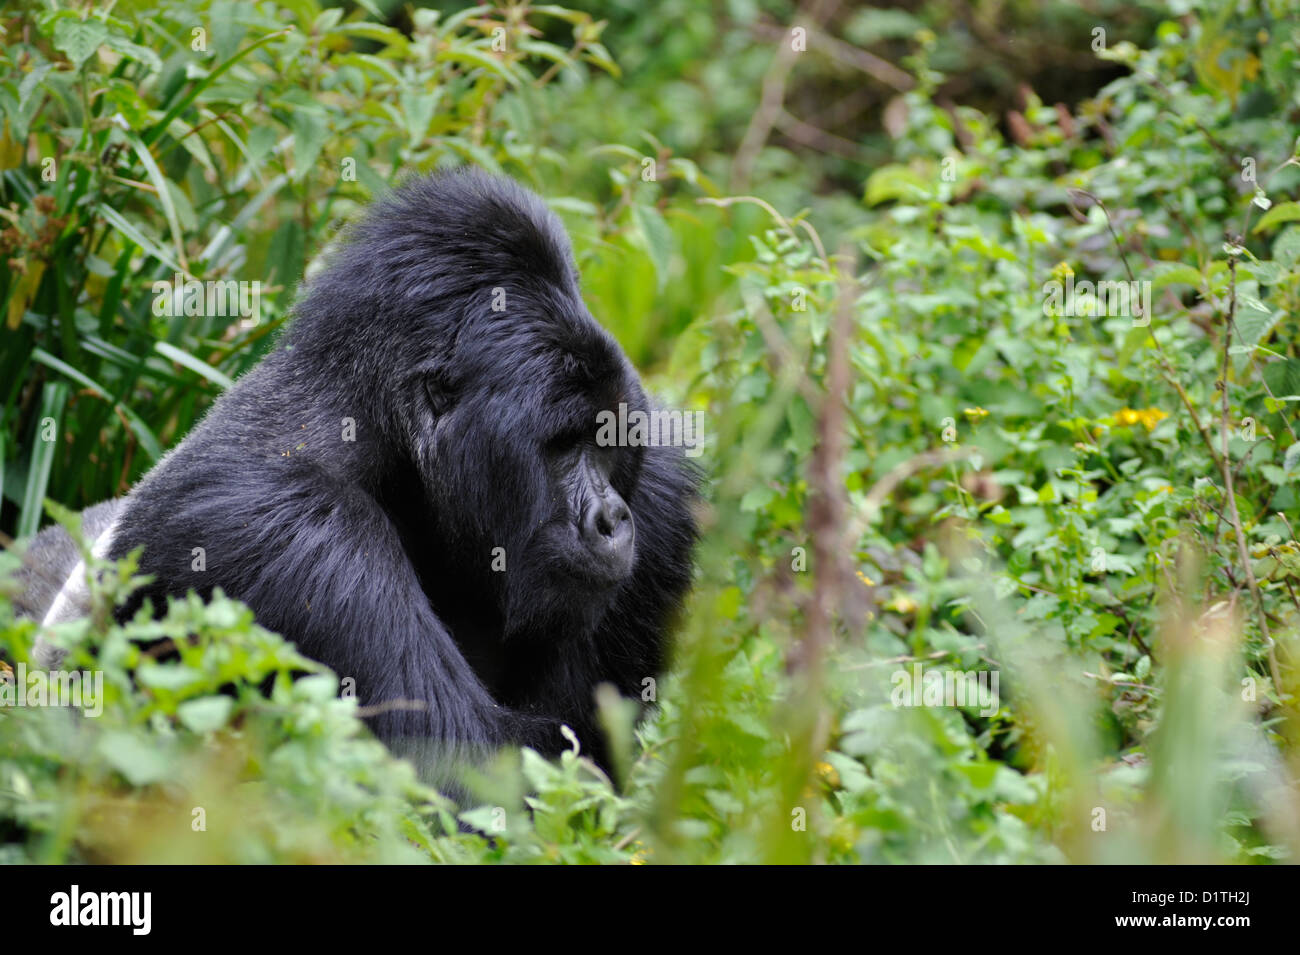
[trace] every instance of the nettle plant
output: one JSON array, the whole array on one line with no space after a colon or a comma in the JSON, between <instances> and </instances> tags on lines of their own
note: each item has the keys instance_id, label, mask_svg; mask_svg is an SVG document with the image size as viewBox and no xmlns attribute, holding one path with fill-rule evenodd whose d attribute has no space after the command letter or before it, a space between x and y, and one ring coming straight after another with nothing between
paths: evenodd
<instances>
[{"instance_id":1,"label":"nettle plant","mask_svg":"<svg viewBox=\"0 0 1300 955\"><path fill-rule=\"evenodd\" d=\"M1300 207L1292 198L1300 179L1293 119L1298 38L1287 21L1261 13L1255 21L1165 23L1156 48L1142 53L1125 44L1101 53L1133 68L1076 113L1029 100L1016 142L1006 142L981 114L934 106L925 88L908 95L900 164L880 170L867 182L866 198L881 214L862 234L879 256L870 325L903 329L913 347L905 380L890 382L887 399L903 414L914 413L936 437L945 421L979 451L930 517L961 520L977 540L1000 594L1080 660L1069 669L1098 690L1107 706L1102 731L1110 746L1144 763L1153 730L1172 707L1160 665L1176 652L1160 629L1174 604L1235 613L1243 660L1236 663L1242 697L1269 734L1294 710L1297 601L1295 521L1300 459L1295 427L1300 365L1295 349ZM1071 311L1051 308L1053 293L1083 280L1131 284L1153 303L1149 313L1084 299ZM1225 67L1225 41L1241 62Z\"/></svg>"},{"instance_id":2,"label":"nettle plant","mask_svg":"<svg viewBox=\"0 0 1300 955\"><path fill-rule=\"evenodd\" d=\"M411 766L395 761L355 718L355 702L340 695L339 678L302 656L283 639L257 626L247 608L218 594L208 605L196 596L172 603L166 617L113 624L110 608L138 584L131 559L115 566L92 560L92 616L56 627L52 638L70 651L62 673L45 677L28 658L37 623L15 618L9 598L16 557L0 552L0 655L11 701L0 710L0 857L10 863L415 861L436 850L437 834L457 831L447 803L417 782ZM55 684L70 673L83 679L88 690L70 706L48 694L35 706L35 684ZM74 514L58 511L72 531L79 524Z\"/></svg>"},{"instance_id":3,"label":"nettle plant","mask_svg":"<svg viewBox=\"0 0 1300 955\"><path fill-rule=\"evenodd\" d=\"M854 327L850 342L826 343L838 284L811 237L780 217L740 273L741 309L712 323L695 353L714 422L742 422L715 504L732 546L717 554L716 658L690 656L699 673L674 717L719 773L683 777L684 800L701 799L720 833L755 817L754 805L715 793L739 766L720 751L724 734L704 714L744 711L761 687L783 699L785 657L771 647L798 643L804 590L822 568L796 566L809 534L809 466L831 351L847 347L852 369L839 470L854 521L856 573L875 610L865 627L841 622L824 802L823 851L852 858L1051 858L1045 837L1075 859L1269 858L1296 851L1295 833L1259 794L1268 791L1294 806L1287 724L1295 718L1298 496L1296 305L1300 236L1294 108L1297 38L1290 24L1267 10L1241 23L1187 20L1162 25L1155 50L1119 45L1100 53L1133 69L1073 111L1029 100L1010 141L979 111L938 106L924 43L913 66L921 84L903 97L896 163L873 172L864 186L871 217L854 235L872 264L852 287ZM993 717L957 710L900 714L885 705L889 685L873 679L882 660L1003 673L1003 705ZM882 509L872 492L897 467L906 475ZM726 790L772 794L769 775ZM1232 760L1246 750L1260 761L1248 768ZM1067 308L1053 307L1064 288L1075 294ZM1122 827L1124 845L1100 835ZM768 761L784 748L766 738Z\"/></svg>"},{"instance_id":4,"label":"nettle plant","mask_svg":"<svg viewBox=\"0 0 1300 955\"><path fill-rule=\"evenodd\" d=\"M9 597L16 557L0 552L0 688L11 697L0 710L0 860L9 863L160 863L259 864L469 862L618 862L632 859L626 805L601 772L574 747L553 765L530 752L501 756L478 784L485 805L462 811L419 781L411 764L396 759L365 729L345 678L302 656L284 639L256 625L250 610L218 592L208 604L195 595L171 602L163 619L142 616L118 626L110 610L140 584L131 558L115 566L90 557L93 616L54 627L53 639L70 651L62 672L96 680L96 694L79 697L76 706L33 704L32 687L45 679L28 657L38 624L14 616ZM61 521L76 533L76 516L55 507ZM11 702L20 682L26 705Z\"/></svg>"}]
</instances>

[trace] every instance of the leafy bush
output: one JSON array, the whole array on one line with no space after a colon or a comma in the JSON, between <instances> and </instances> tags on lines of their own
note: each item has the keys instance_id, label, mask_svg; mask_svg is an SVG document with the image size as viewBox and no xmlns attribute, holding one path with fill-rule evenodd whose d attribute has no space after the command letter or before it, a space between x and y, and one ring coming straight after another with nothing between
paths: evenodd
<instances>
[{"instance_id":1,"label":"leafy bush","mask_svg":"<svg viewBox=\"0 0 1300 955\"><path fill-rule=\"evenodd\" d=\"M720 101L693 124L667 107L644 136L628 118L648 97L707 104L718 67L675 82L672 66L700 44L748 76L776 50L694 18L674 43L633 53L656 80L643 90L619 73L588 15L547 7L412 14L411 35L313 4L116 5L111 14L8 13L0 97L4 191L3 526L21 537L37 528L44 498L79 506L122 491L186 430L211 396L265 353L299 277L361 201L405 172L468 161L539 184L571 226L588 302L672 400L708 410L712 483L697 585L655 718L635 729L618 701L604 701L620 784L616 787L575 749L556 763L505 753L474 784L478 805L459 814L367 736L331 677L226 599L177 601L165 620L112 625L105 609L130 584L130 564L109 573L94 620L59 628L79 664L105 674L104 714L91 720L48 708L0 710L0 831L11 860L799 862L1291 861L1300 848L1295 738L1300 360L1295 347L1300 254L1295 78L1300 40L1284 2L1256 4L1246 15L1180 1L1145 49L1110 34L1094 52L1114 79L1087 100L1048 106L1032 93L1007 123L943 93L952 42L904 20L854 19L849 39L901 49L911 79L871 146L891 159L860 176L861 194L814 200L812 189L854 167L768 145L752 169L754 196L726 196L720 156L746 133L738 100ZM152 283L185 269L204 279L248 276L272 283L259 324L153 315ZM993 706L898 706L895 694L915 669L1000 678ZM37 629L0 599L0 653L25 664ZM632 45L646 37L619 9L614 21ZM176 644L179 660L156 660L157 641ZM611 89L628 105L606 124ZM207 51L189 39L208 23ZM590 149L598 128L617 140Z\"/></svg>"}]
</instances>

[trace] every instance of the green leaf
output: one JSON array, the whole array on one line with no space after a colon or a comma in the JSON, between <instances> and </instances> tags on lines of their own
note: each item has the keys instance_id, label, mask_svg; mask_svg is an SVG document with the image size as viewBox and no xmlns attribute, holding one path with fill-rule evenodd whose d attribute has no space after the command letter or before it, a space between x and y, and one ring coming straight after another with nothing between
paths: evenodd
<instances>
[{"instance_id":1,"label":"green leaf","mask_svg":"<svg viewBox=\"0 0 1300 955\"><path fill-rule=\"evenodd\" d=\"M1264 366L1263 377L1273 394L1279 397L1300 394L1300 359L1290 358L1281 361L1272 362Z\"/></svg>"},{"instance_id":2,"label":"green leaf","mask_svg":"<svg viewBox=\"0 0 1300 955\"><path fill-rule=\"evenodd\" d=\"M175 272L183 272L188 273L172 255L156 242L146 236L133 224L127 220L118 211L102 202L97 208L98 214L128 239L141 248L141 250L156 258Z\"/></svg>"},{"instance_id":3,"label":"green leaf","mask_svg":"<svg viewBox=\"0 0 1300 955\"><path fill-rule=\"evenodd\" d=\"M177 255L177 261L181 263L185 272L189 271L185 257L183 238L176 208L167 182L149 150L136 136L130 136L130 142L146 171L148 177L155 187L156 194L162 206L173 240Z\"/></svg>"},{"instance_id":4,"label":"green leaf","mask_svg":"<svg viewBox=\"0 0 1300 955\"><path fill-rule=\"evenodd\" d=\"M1300 220L1300 202L1289 201L1280 203L1270 209L1256 224L1252 231L1257 234L1277 224L1291 221Z\"/></svg>"},{"instance_id":5,"label":"green leaf","mask_svg":"<svg viewBox=\"0 0 1300 955\"><path fill-rule=\"evenodd\" d=\"M279 284L290 287L299 280L303 273L305 258L305 242L303 226L297 218L283 221L273 236L266 257L266 261L271 279Z\"/></svg>"},{"instance_id":6,"label":"green leaf","mask_svg":"<svg viewBox=\"0 0 1300 955\"><path fill-rule=\"evenodd\" d=\"M1253 308L1240 310L1235 319L1234 324L1241 342L1248 345L1255 345L1264 340L1280 320L1287 314L1285 310L1280 309L1271 313L1263 312Z\"/></svg>"},{"instance_id":7,"label":"green leaf","mask_svg":"<svg viewBox=\"0 0 1300 955\"><path fill-rule=\"evenodd\" d=\"M314 166L329 135L329 126L324 116L313 110L297 108L292 115L289 124L294 136L294 166L293 177L294 181L301 181L303 177L314 170Z\"/></svg>"},{"instance_id":8,"label":"green leaf","mask_svg":"<svg viewBox=\"0 0 1300 955\"><path fill-rule=\"evenodd\" d=\"M1174 284L1186 284L1198 289L1204 281L1200 270L1190 265L1179 263L1168 263L1158 266L1151 281L1153 291L1157 291Z\"/></svg>"},{"instance_id":9,"label":"green leaf","mask_svg":"<svg viewBox=\"0 0 1300 955\"><path fill-rule=\"evenodd\" d=\"M1300 226L1291 226L1275 240L1272 251L1273 258L1288 269L1294 267L1300 258Z\"/></svg>"},{"instance_id":10,"label":"green leaf","mask_svg":"<svg viewBox=\"0 0 1300 955\"><path fill-rule=\"evenodd\" d=\"M138 667L135 674L137 682L144 686L157 690L162 690L174 693L201 681L203 677L200 672L178 664L159 664L146 661Z\"/></svg>"},{"instance_id":11,"label":"green leaf","mask_svg":"<svg viewBox=\"0 0 1300 955\"><path fill-rule=\"evenodd\" d=\"M17 537L29 537L37 533L43 512L43 504L51 473L55 455L61 443L64 410L69 392L67 385L61 382L46 382L43 388L41 403L37 419L37 435L32 447L24 496L17 524Z\"/></svg>"},{"instance_id":12,"label":"green leaf","mask_svg":"<svg viewBox=\"0 0 1300 955\"><path fill-rule=\"evenodd\" d=\"M870 175L865 185L865 200L868 205L874 206L890 200L918 201L926 199L931 195L933 186L909 167L901 164L890 164L879 168Z\"/></svg>"},{"instance_id":13,"label":"green leaf","mask_svg":"<svg viewBox=\"0 0 1300 955\"><path fill-rule=\"evenodd\" d=\"M1273 286L1279 284L1286 279L1288 272L1281 264L1272 261L1244 262L1242 268L1249 274L1253 276L1260 285L1267 286Z\"/></svg>"},{"instance_id":14,"label":"green leaf","mask_svg":"<svg viewBox=\"0 0 1300 955\"><path fill-rule=\"evenodd\" d=\"M109 31L102 22L92 19L83 21L72 19L62 19L55 25L53 40L55 47L66 55L78 67L93 54L108 37Z\"/></svg>"},{"instance_id":15,"label":"green leaf","mask_svg":"<svg viewBox=\"0 0 1300 955\"><path fill-rule=\"evenodd\" d=\"M1288 447L1284 455L1283 468L1288 472L1295 472L1300 465L1300 442L1296 442Z\"/></svg>"},{"instance_id":16,"label":"green leaf","mask_svg":"<svg viewBox=\"0 0 1300 955\"><path fill-rule=\"evenodd\" d=\"M152 49L135 44L116 34L112 34L107 37L105 41L108 46L128 58L144 64L147 70L147 74L152 74L162 70L162 61L156 52Z\"/></svg>"},{"instance_id":17,"label":"green leaf","mask_svg":"<svg viewBox=\"0 0 1300 955\"><path fill-rule=\"evenodd\" d=\"M327 32L356 36L382 44L395 55L405 55L409 44L407 38L398 30L383 24L363 21L339 24ZM381 20L383 15L378 15Z\"/></svg>"},{"instance_id":18,"label":"green leaf","mask_svg":"<svg viewBox=\"0 0 1300 955\"><path fill-rule=\"evenodd\" d=\"M379 8L373 0L356 0L357 5L376 18L381 20L385 18L385 14Z\"/></svg>"},{"instance_id":19,"label":"green leaf","mask_svg":"<svg viewBox=\"0 0 1300 955\"><path fill-rule=\"evenodd\" d=\"M659 290L663 291L669 275L675 243L675 239L671 230L657 209L649 205L637 204L632 207L632 215L637 227L637 233L654 266Z\"/></svg>"},{"instance_id":20,"label":"green leaf","mask_svg":"<svg viewBox=\"0 0 1300 955\"><path fill-rule=\"evenodd\" d=\"M297 679L293 685L293 694L297 698L318 703L324 703L336 698L339 692L339 683L338 678L331 674L315 674Z\"/></svg>"},{"instance_id":21,"label":"green leaf","mask_svg":"<svg viewBox=\"0 0 1300 955\"><path fill-rule=\"evenodd\" d=\"M201 734L214 731L226 725L233 708L234 701L231 697L218 695L199 698L182 703L177 709L177 715L181 723L192 732Z\"/></svg>"},{"instance_id":22,"label":"green leaf","mask_svg":"<svg viewBox=\"0 0 1300 955\"><path fill-rule=\"evenodd\" d=\"M1145 681L1149 675L1151 670L1151 659L1149 655L1143 655L1138 661L1134 671L1138 681Z\"/></svg>"},{"instance_id":23,"label":"green leaf","mask_svg":"<svg viewBox=\"0 0 1300 955\"><path fill-rule=\"evenodd\" d=\"M123 730L113 730L105 733L98 743L97 751L111 767L119 772L134 786L143 786L165 779L168 773L168 762L161 751L157 738L146 739L132 732Z\"/></svg>"},{"instance_id":24,"label":"green leaf","mask_svg":"<svg viewBox=\"0 0 1300 955\"><path fill-rule=\"evenodd\" d=\"M472 828L494 836L501 836L497 825L502 817L500 808L485 805L459 813L457 818Z\"/></svg>"},{"instance_id":25,"label":"green leaf","mask_svg":"<svg viewBox=\"0 0 1300 955\"><path fill-rule=\"evenodd\" d=\"M418 89L405 89L400 93L399 100L408 138L412 146L418 146L425 139L442 90L427 91Z\"/></svg>"},{"instance_id":26,"label":"green leaf","mask_svg":"<svg viewBox=\"0 0 1300 955\"><path fill-rule=\"evenodd\" d=\"M182 365L224 389L232 388L235 382L226 375L200 359L164 341L157 341L154 346L155 350L165 357Z\"/></svg>"},{"instance_id":27,"label":"green leaf","mask_svg":"<svg viewBox=\"0 0 1300 955\"><path fill-rule=\"evenodd\" d=\"M490 52L463 45L442 50L436 56L437 62L453 62L483 69L500 77L513 87L522 86L527 81L517 68Z\"/></svg>"}]
</instances>

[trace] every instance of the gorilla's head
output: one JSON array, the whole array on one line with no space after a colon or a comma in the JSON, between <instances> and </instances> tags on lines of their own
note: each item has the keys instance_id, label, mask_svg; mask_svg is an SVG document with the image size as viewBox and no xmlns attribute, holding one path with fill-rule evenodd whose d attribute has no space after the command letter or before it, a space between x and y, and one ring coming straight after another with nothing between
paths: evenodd
<instances>
[{"instance_id":1,"label":"gorilla's head","mask_svg":"<svg viewBox=\"0 0 1300 955\"><path fill-rule=\"evenodd\" d=\"M582 301L567 236L556 217L539 198L516 185L475 173L459 173L409 182L362 221L341 256L354 258L328 273L357 275L372 288L382 335L351 349L339 372L355 379L377 414L373 426L387 430L417 471L425 502L411 502L411 512L422 511L430 537L445 547L440 571L476 592L495 594L506 636L591 631L637 566L636 491L645 447L598 443L598 414L648 412L647 399L636 374L614 339L593 318ZM321 315L330 309L328 279L311 289L305 314ZM295 326L298 340L320 342L326 333ZM396 219L416 225L398 232L385 226ZM409 275L423 276L413 288Z\"/></svg>"},{"instance_id":2,"label":"gorilla's head","mask_svg":"<svg viewBox=\"0 0 1300 955\"><path fill-rule=\"evenodd\" d=\"M500 312L477 300L467 308L449 363L426 369L412 398L426 410L412 436L415 452L442 539L456 542L460 559L483 566L501 599L507 634L592 629L635 564L636 524L632 509L644 447L598 444L598 413L645 406L646 400L636 376L617 346L588 313L566 271L566 280L543 297L526 288L502 286L506 306Z\"/></svg>"}]
</instances>

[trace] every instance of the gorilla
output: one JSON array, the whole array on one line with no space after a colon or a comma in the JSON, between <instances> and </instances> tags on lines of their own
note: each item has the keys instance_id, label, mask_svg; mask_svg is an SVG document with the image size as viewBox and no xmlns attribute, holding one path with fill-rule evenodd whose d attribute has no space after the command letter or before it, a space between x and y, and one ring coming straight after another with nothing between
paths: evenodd
<instances>
[{"instance_id":1,"label":"gorilla","mask_svg":"<svg viewBox=\"0 0 1300 955\"><path fill-rule=\"evenodd\" d=\"M597 416L620 408L649 414L654 408L623 351L585 308L564 228L541 199L509 180L466 171L414 179L374 205L305 287L277 347L217 401L196 428L122 499L87 510L84 528L97 553L116 560L142 545L141 571L153 579L116 613L125 620L147 601L160 613L168 596L219 589L249 605L258 621L354 684L375 734L425 769L515 743L553 754L565 746L559 727L567 724L603 762L592 691L603 681L634 697L664 666L667 634L691 581L698 477L683 448L661 443L598 441ZM39 534L28 554L23 611L51 624L84 613L84 574L65 531L54 527ZM62 653L43 641L34 655L43 665L57 665Z\"/></svg>"}]
</instances>

